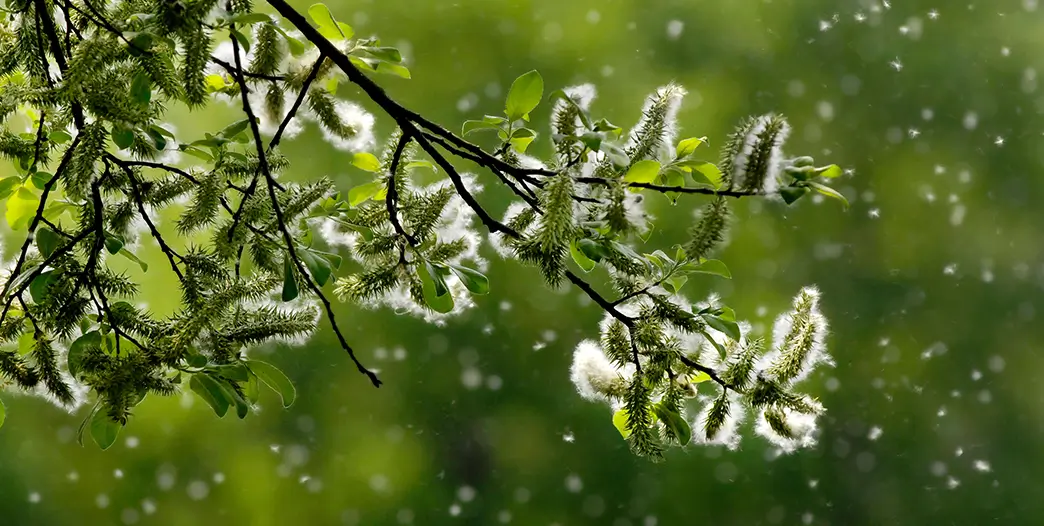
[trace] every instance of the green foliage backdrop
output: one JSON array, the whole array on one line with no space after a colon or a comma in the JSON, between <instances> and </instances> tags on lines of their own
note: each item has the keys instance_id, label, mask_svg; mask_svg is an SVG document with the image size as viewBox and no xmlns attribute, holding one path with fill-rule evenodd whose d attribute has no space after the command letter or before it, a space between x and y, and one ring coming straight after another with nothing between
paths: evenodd
<instances>
[{"instance_id":1,"label":"green foliage backdrop","mask_svg":"<svg viewBox=\"0 0 1044 526\"><path fill-rule=\"evenodd\" d=\"M815 282L823 292L822 310L832 320L832 352L838 365L810 380L829 409L817 449L766 460L767 445L748 438L739 452L697 448L656 466L632 457L602 407L579 400L567 375L574 345L596 326L601 313L572 292L540 289L537 270L495 260L488 274L495 288L470 314L439 328L408 317L341 306L339 314L365 362L378 368L387 386L375 391L337 348L333 334L323 330L302 347L283 349L265 358L281 366L298 384L298 402L288 412L267 392L258 418L217 420L200 401L150 398L109 452L80 448L73 439L78 420L35 398L9 400L7 413L19 423L0 430L0 515L7 524L141 523L326 524L684 524L700 520L733 524L1032 523L1041 512L1033 466L1040 462L1035 315L1043 273L1039 262L1040 100L1036 90L1041 14L1031 1L945 6L922 2L811 2L465 1L378 0L332 5L338 17L405 50L414 80L384 82L393 96L446 126L499 110L510 80L531 69L540 69L548 86L595 82L603 114L628 117L650 90L674 79L691 91L679 119L684 132L722 138L742 116L778 110L793 119L792 149L831 158L856 172L838 186L854 204L846 215L831 206L738 205L739 224L724 255L738 281L714 287L739 312L780 312L800 286ZM370 179L310 129L284 146L299 181L327 174L344 190ZM238 118L216 107L206 112L174 115L180 133L202 132ZM692 206L657 200L652 211L678 227L663 236L679 239L692 221ZM141 298L159 310L176 306L173 280L143 283ZM162 265L163 254L153 246L138 255ZM771 324L771 314L752 321Z\"/></svg>"}]
</instances>

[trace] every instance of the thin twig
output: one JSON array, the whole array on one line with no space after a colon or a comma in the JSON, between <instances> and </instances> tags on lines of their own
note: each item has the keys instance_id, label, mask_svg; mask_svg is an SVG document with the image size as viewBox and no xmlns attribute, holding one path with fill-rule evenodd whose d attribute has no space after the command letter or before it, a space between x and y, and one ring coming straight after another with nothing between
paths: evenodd
<instances>
[{"instance_id":1,"label":"thin twig","mask_svg":"<svg viewBox=\"0 0 1044 526\"><path fill-rule=\"evenodd\" d=\"M288 251L288 255L312 292L319 297L324 306L327 317L343 349L348 353L360 372L366 375L374 386L379 387L382 383L375 373L364 366L358 359L353 349L347 342L336 322L334 313L330 302L307 271L297 255L293 238L286 224L276 192L276 185L269 167L265 150L256 119L250 106L248 86L240 76L238 80L243 109L246 114L253 137L259 161L259 167L266 180L269 196L279 229L283 236ZM238 42L232 37L232 44L237 67L241 68Z\"/></svg>"},{"instance_id":2,"label":"thin twig","mask_svg":"<svg viewBox=\"0 0 1044 526\"><path fill-rule=\"evenodd\" d=\"M272 152L278 145L285 131L301 106L310 86L316 78L326 57L321 54L313 66L289 111L284 117L269 144L268 151ZM229 230L228 238L230 242L234 237L235 231L240 220L246 203L255 193L258 181L258 171L254 172L250 185L247 188L232 218L232 224Z\"/></svg>"},{"instance_id":3,"label":"thin twig","mask_svg":"<svg viewBox=\"0 0 1044 526\"><path fill-rule=\"evenodd\" d=\"M396 181L396 174L400 164L403 153L405 149L411 140L411 136L404 132L400 136L393 154L388 176L387 187L386 206L390 221L396 233L403 237L411 246L416 246L417 242L416 238L405 231L398 216L398 205L399 199Z\"/></svg>"}]
</instances>

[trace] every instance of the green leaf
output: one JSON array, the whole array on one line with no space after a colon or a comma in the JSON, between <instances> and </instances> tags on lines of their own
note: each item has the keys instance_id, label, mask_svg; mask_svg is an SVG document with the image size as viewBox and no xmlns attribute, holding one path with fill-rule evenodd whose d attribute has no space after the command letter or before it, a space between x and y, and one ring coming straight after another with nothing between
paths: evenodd
<instances>
[{"instance_id":1,"label":"green leaf","mask_svg":"<svg viewBox=\"0 0 1044 526\"><path fill-rule=\"evenodd\" d=\"M525 153L525 150L529 148L529 144L534 140L537 139L537 133L528 128L522 128L520 129L516 129L515 132L507 142L511 143L513 148L520 153Z\"/></svg>"},{"instance_id":2,"label":"green leaf","mask_svg":"<svg viewBox=\"0 0 1044 526\"><path fill-rule=\"evenodd\" d=\"M604 152L612 164L616 167L626 167L630 165L630 159L626 152L617 145L609 143L603 143L600 151Z\"/></svg>"},{"instance_id":3,"label":"green leaf","mask_svg":"<svg viewBox=\"0 0 1044 526\"><path fill-rule=\"evenodd\" d=\"M22 183L21 177L16 176L11 176L0 180L0 199L5 199L12 195Z\"/></svg>"},{"instance_id":4,"label":"green leaf","mask_svg":"<svg viewBox=\"0 0 1044 526\"><path fill-rule=\"evenodd\" d=\"M123 426L108 416L107 412L99 410L95 412L90 421L90 432L92 437L95 442L102 450L106 450L114 444Z\"/></svg>"},{"instance_id":5,"label":"green leaf","mask_svg":"<svg viewBox=\"0 0 1044 526\"><path fill-rule=\"evenodd\" d=\"M732 277L730 272L726 265L721 260L705 260L697 264L685 265L685 270L690 272L708 274L719 276L730 280Z\"/></svg>"},{"instance_id":6,"label":"green leaf","mask_svg":"<svg viewBox=\"0 0 1044 526\"><path fill-rule=\"evenodd\" d=\"M209 361L207 357L203 355L193 351L186 358L186 362L189 367L195 368L199 369L205 367Z\"/></svg>"},{"instance_id":7,"label":"green leaf","mask_svg":"<svg viewBox=\"0 0 1044 526\"><path fill-rule=\"evenodd\" d=\"M695 152L697 148L707 141L707 137L694 138L688 138L681 141L677 144L676 151L676 158L683 158Z\"/></svg>"},{"instance_id":8,"label":"green leaf","mask_svg":"<svg viewBox=\"0 0 1044 526\"><path fill-rule=\"evenodd\" d=\"M110 254L116 254L120 252L124 247L124 243L123 239L117 236L107 233L105 235L105 246Z\"/></svg>"},{"instance_id":9,"label":"green leaf","mask_svg":"<svg viewBox=\"0 0 1044 526\"><path fill-rule=\"evenodd\" d=\"M111 132L111 137L114 143L121 149L126 149L132 146L134 141L134 132L130 129L123 126L114 126Z\"/></svg>"},{"instance_id":10,"label":"green leaf","mask_svg":"<svg viewBox=\"0 0 1044 526\"><path fill-rule=\"evenodd\" d=\"M364 46L359 49L379 60L392 63L398 63L402 62L402 56L398 49L391 47L368 47Z\"/></svg>"},{"instance_id":11,"label":"green leaf","mask_svg":"<svg viewBox=\"0 0 1044 526\"><path fill-rule=\"evenodd\" d=\"M607 119L603 118L594 123L593 129L597 132L609 133L617 137L622 133L622 128L610 122Z\"/></svg>"},{"instance_id":12,"label":"green leaf","mask_svg":"<svg viewBox=\"0 0 1044 526\"><path fill-rule=\"evenodd\" d=\"M117 341L117 337L115 333L110 331L103 324L103 331L108 331L102 333L102 344L101 349L107 354L111 356L115 355Z\"/></svg>"},{"instance_id":13,"label":"green leaf","mask_svg":"<svg viewBox=\"0 0 1044 526\"><path fill-rule=\"evenodd\" d=\"M425 262L425 266L427 271L432 278L435 288L435 292L437 296L441 296L449 294L449 288L439 267L429 262Z\"/></svg>"},{"instance_id":14,"label":"green leaf","mask_svg":"<svg viewBox=\"0 0 1044 526\"><path fill-rule=\"evenodd\" d=\"M604 258L609 255L609 250L603 245L591 239L584 238L577 241L577 246L584 255L596 263L601 261Z\"/></svg>"},{"instance_id":15,"label":"green leaf","mask_svg":"<svg viewBox=\"0 0 1044 526\"><path fill-rule=\"evenodd\" d=\"M807 184L817 192L827 197L840 201L845 209L849 208L849 203L846 197L836 190L828 186L814 182L808 182Z\"/></svg>"},{"instance_id":16,"label":"green leaf","mask_svg":"<svg viewBox=\"0 0 1044 526\"><path fill-rule=\"evenodd\" d=\"M131 98L137 102L146 105L151 101L152 89L152 79L146 72L138 72L133 78L130 89Z\"/></svg>"},{"instance_id":17,"label":"green leaf","mask_svg":"<svg viewBox=\"0 0 1044 526\"><path fill-rule=\"evenodd\" d=\"M240 13L228 19L226 23L233 24L253 24L263 22L270 22L271 18L269 15L261 13Z\"/></svg>"},{"instance_id":18,"label":"green leaf","mask_svg":"<svg viewBox=\"0 0 1044 526\"><path fill-rule=\"evenodd\" d=\"M688 381L693 384L697 384L705 382L712 380L712 379L708 373L699 371L689 377Z\"/></svg>"},{"instance_id":19,"label":"green leaf","mask_svg":"<svg viewBox=\"0 0 1044 526\"><path fill-rule=\"evenodd\" d=\"M659 162L652 160L643 160L633 164L625 174L623 180L629 183L652 183L656 178L659 173L661 166Z\"/></svg>"},{"instance_id":20,"label":"green leaf","mask_svg":"<svg viewBox=\"0 0 1044 526\"><path fill-rule=\"evenodd\" d=\"M394 75L406 79L411 79L411 72L404 66L387 62L379 62L376 66L375 71L378 73Z\"/></svg>"},{"instance_id":21,"label":"green leaf","mask_svg":"<svg viewBox=\"0 0 1044 526\"><path fill-rule=\"evenodd\" d=\"M0 427L2 427L6 418L6 408L1 399L0 401Z\"/></svg>"},{"instance_id":22,"label":"green leaf","mask_svg":"<svg viewBox=\"0 0 1044 526\"><path fill-rule=\"evenodd\" d=\"M327 39L336 40L346 40L352 37L354 33L351 27L346 24L337 22L325 4L317 3L308 8L308 12L309 16L315 23L321 35Z\"/></svg>"},{"instance_id":23,"label":"green leaf","mask_svg":"<svg viewBox=\"0 0 1044 526\"><path fill-rule=\"evenodd\" d=\"M32 174L30 178L32 185L38 189L42 190L46 189L47 183L53 178L53 174L43 171L37 171Z\"/></svg>"},{"instance_id":24,"label":"green leaf","mask_svg":"<svg viewBox=\"0 0 1044 526\"><path fill-rule=\"evenodd\" d=\"M281 296L282 301L286 302L295 299L299 294L298 286L294 276L293 265L290 258L287 254L284 258L284 281Z\"/></svg>"},{"instance_id":25,"label":"green leaf","mask_svg":"<svg viewBox=\"0 0 1044 526\"><path fill-rule=\"evenodd\" d=\"M703 314L702 316L709 326L720 332L725 334L734 341L739 342L741 337L741 332L737 323L732 320L724 319L723 317L710 314Z\"/></svg>"},{"instance_id":26,"label":"green leaf","mask_svg":"<svg viewBox=\"0 0 1044 526\"><path fill-rule=\"evenodd\" d=\"M217 92L223 90L226 86L226 80L222 75L218 74L210 74L205 77L205 85L210 93Z\"/></svg>"},{"instance_id":27,"label":"green leaf","mask_svg":"<svg viewBox=\"0 0 1044 526\"><path fill-rule=\"evenodd\" d=\"M276 30L283 36L287 43L290 52L293 56L298 57L304 53L306 49L304 43L298 39L291 36L276 24L275 26Z\"/></svg>"},{"instance_id":28,"label":"green leaf","mask_svg":"<svg viewBox=\"0 0 1044 526\"><path fill-rule=\"evenodd\" d=\"M118 255L122 256L138 264L143 272L147 272L149 267L147 263L137 257L136 255L125 248L122 248L118 253Z\"/></svg>"},{"instance_id":29,"label":"green leaf","mask_svg":"<svg viewBox=\"0 0 1044 526\"><path fill-rule=\"evenodd\" d=\"M226 391L222 387L217 381L204 373L196 373L191 376L189 383L191 390L211 406L217 416L222 417L226 414L230 404Z\"/></svg>"},{"instance_id":30,"label":"green leaf","mask_svg":"<svg viewBox=\"0 0 1044 526\"><path fill-rule=\"evenodd\" d=\"M130 43L132 52L148 51L152 48L155 37L153 34L146 32L139 32L135 33L129 32L123 35L128 39Z\"/></svg>"},{"instance_id":31,"label":"green leaf","mask_svg":"<svg viewBox=\"0 0 1044 526\"><path fill-rule=\"evenodd\" d=\"M246 130L249 126L249 122L246 118L242 120L237 121L227 126L218 133L215 137L230 140Z\"/></svg>"},{"instance_id":32,"label":"green leaf","mask_svg":"<svg viewBox=\"0 0 1044 526\"><path fill-rule=\"evenodd\" d=\"M683 275L672 275L671 277L663 281L662 285L667 290L673 294L677 294L689 279Z\"/></svg>"},{"instance_id":33,"label":"green leaf","mask_svg":"<svg viewBox=\"0 0 1044 526\"><path fill-rule=\"evenodd\" d=\"M786 204L792 204L807 194L809 190L804 186L796 186L794 187L785 187L780 190L780 194Z\"/></svg>"},{"instance_id":34,"label":"green leaf","mask_svg":"<svg viewBox=\"0 0 1044 526\"><path fill-rule=\"evenodd\" d=\"M543 95L544 84L541 76L537 71L533 70L516 78L509 91L506 102L505 112L509 120L528 119L528 115L539 103Z\"/></svg>"},{"instance_id":35,"label":"green leaf","mask_svg":"<svg viewBox=\"0 0 1044 526\"><path fill-rule=\"evenodd\" d=\"M372 181L372 182L356 186L349 190L347 197L347 201L351 207L356 207L372 198L385 188L384 184L379 181Z\"/></svg>"},{"instance_id":36,"label":"green leaf","mask_svg":"<svg viewBox=\"0 0 1044 526\"><path fill-rule=\"evenodd\" d=\"M146 129L146 133L153 142L156 149L161 151L166 149L167 141L163 134L158 131L163 129L155 126L152 126Z\"/></svg>"},{"instance_id":37,"label":"green leaf","mask_svg":"<svg viewBox=\"0 0 1044 526\"><path fill-rule=\"evenodd\" d=\"M316 282L318 286L322 287L328 282L332 274L333 266L329 260L313 251L306 249L299 249L298 253L302 261L308 269L310 274Z\"/></svg>"},{"instance_id":38,"label":"green leaf","mask_svg":"<svg viewBox=\"0 0 1044 526\"><path fill-rule=\"evenodd\" d=\"M579 138L583 145L593 151L600 151L603 140L603 136L601 132L584 132Z\"/></svg>"},{"instance_id":39,"label":"green leaf","mask_svg":"<svg viewBox=\"0 0 1044 526\"><path fill-rule=\"evenodd\" d=\"M685 187L685 181L684 174L679 170L675 168L671 168L663 173L663 185L674 187Z\"/></svg>"},{"instance_id":40,"label":"green leaf","mask_svg":"<svg viewBox=\"0 0 1044 526\"><path fill-rule=\"evenodd\" d=\"M687 421L683 418L679 412L660 403L653 406L654 411L656 415L667 427L682 446L687 445L691 439L691 429Z\"/></svg>"},{"instance_id":41,"label":"green leaf","mask_svg":"<svg viewBox=\"0 0 1044 526\"><path fill-rule=\"evenodd\" d=\"M420 169L421 168L429 169L434 172L438 173L438 169L436 165L429 161L421 160L416 161L412 161L406 164L405 167L406 170Z\"/></svg>"},{"instance_id":42,"label":"green leaf","mask_svg":"<svg viewBox=\"0 0 1044 526\"><path fill-rule=\"evenodd\" d=\"M695 179L698 173L705 181L716 189L720 189L723 181L723 175L721 171L715 164L703 161L683 161L675 164L680 168L693 174Z\"/></svg>"},{"instance_id":43,"label":"green leaf","mask_svg":"<svg viewBox=\"0 0 1044 526\"><path fill-rule=\"evenodd\" d=\"M490 287L488 278L484 275L476 270L461 266L451 264L449 267L471 293L477 295L484 295L489 293Z\"/></svg>"},{"instance_id":44,"label":"green leaf","mask_svg":"<svg viewBox=\"0 0 1044 526\"><path fill-rule=\"evenodd\" d=\"M596 267L597 262L588 257L579 247L577 241L573 241L570 245L570 253L575 263L585 272L590 272Z\"/></svg>"},{"instance_id":45,"label":"green leaf","mask_svg":"<svg viewBox=\"0 0 1044 526\"><path fill-rule=\"evenodd\" d=\"M41 254L46 258L50 257L58 248L60 245L60 239L59 235L48 227L38 228L35 234L35 242Z\"/></svg>"},{"instance_id":46,"label":"green leaf","mask_svg":"<svg viewBox=\"0 0 1044 526\"><path fill-rule=\"evenodd\" d=\"M68 133L60 130L56 130L49 133L47 138L52 142L56 144L62 144L71 140L72 136Z\"/></svg>"},{"instance_id":47,"label":"green leaf","mask_svg":"<svg viewBox=\"0 0 1044 526\"><path fill-rule=\"evenodd\" d=\"M45 298L49 287L55 278L53 271L47 271L38 275L29 285L29 292L34 302L38 304L42 302Z\"/></svg>"},{"instance_id":48,"label":"green leaf","mask_svg":"<svg viewBox=\"0 0 1044 526\"><path fill-rule=\"evenodd\" d=\"M6 219L9 226L14 230L21 230L27 227L34 216L39 205L39 199L35 192L21 185L8 199L7 202Z\"/></svg>"},{"instance_id":49,"label":"green leaf","mask_svg":"<svg viewBox=\"0 0 1044 526\"><path fill-rule=\"evenodd\" d=\"M381 171L381 163L375 155L367 152L360 152L353 155L352 164L356 167L366 171L375 173Z\"/></svg>"},{"instance_id":50,"label":"green leaf","mask_svg":"<svg viewBox=\"0 0 1044 526\"><path fill-rule=\"evenodd\" d=\"M85 353L90 349L100 349L101 345L101 336L97 329L83 334L70 345L67 357L68 370L71 375L76 377L82 368L82 361Z\"/></svg>"},{"instance_id":51,"label":"green leaf","mask_svg":"<svg viewBox=\"0 0 1044 526\"><path fill-rule=\"evenodd\" d=\"M21 334L18 340L18 351L20 355L27 355L31 353L36 343L35 334L30 328L30 330Z\"/></svg>"},{"instance_id":52,"label":"green leaf","mask_svg":"<svg viewBox=\"0 0 1044 526\"><path fill-rule=\"evenodd\" d=\"M213 156L206 152L194 146L182 144L183 145L179 145L179 149L183 152L187 154L207 162L213 161Z\"/></svg>"},{"instance_id":53,"label":"green leaf","mask_svg":"<svg viewBox=\"0 0 1044 526\"><path fill-rule=\"evenodd\" d=\"M256 374L250 371L247 382L241 386L248 402L255 405L258 401L260 396L260 382Z\"/></svg>"},{"instance_id":54,"label":"green leaf","mask_svg":"<svg viewBox=\"0 0 1044 526\"><path fill-rule=\"evenodd\" d=\"M821 173L819 175L824 178L831 179L839 177L844 173L842 169L837 165L830 165L822 169Z\"/></svg>"},{"instance_id":55,"label":"green leaf","mask_svg":"<svg viewBox=\"0 0 1044 526\"><path fill-rule=\"evenodd\" d=\"M222 381L218 383L224 391L227 397L231 400L233 405L235 405L237 417L243 419L248 415L250 406L242 396L233 388L231 383Z\"/></svg>"},{"instance_id":56,"label":"green leaf","mask_svg":"<svg viewBox=\"0 0 1044 526\"><path fill-rule=\"evenodd\" d=\"M622 408L614 412L612 419L613 424L620 433L623 438L627 439L631 433L628 427L629 414L625 408Z\"/></svg>"},{"instance_id":57,"label":"green leaf","mask_svg":"<svg viewBox=\"0 0 1044 526\"><path fill-rule=\"evenodd\" d=\"M249 369L267 386L280 395L284 408L289 408L294 402L296 398L296 389L288 377L280 370L274 366L265 362L254 360L247 360L246 363Z\"/></svg>"},{"instance_id":58,"label":"green leaf","mask_svg":"<svg viewBox=\"0 0 1044 526\"><path fill-rule=\"evenodd\" d=\"M232 36L243 48L245 53L249 53L251 45L249 38L244 34L237 28L230 28L229 30Z\"/></svg>"},{"instance_id":59,"label":"green leaf","mask_svg":"<svg viewBox=\"0 0 1044 526\"><path fill-rule=\"evenodd\" d=\"M243 362L216 366L211 369L215 372L228 380L246 382L249 378L249 371L247 367Z\"/></svg>"},{"instance_id":60,"label":"green leaf","mask_svg":"<svg viewBox=\"0 0 1044 526\"><path fill-rule=\"evenodd\" d=\"M485 130L495 130L499 128L498 124L491 123L484 120L466 120L462 127L462 135L467 135L473 132Z\"/></svg>"},{"instance_id":61,"label":"green leaf","mask_svg":"<svg viewBox=\"0 0 1044 526\"><path fill-rule=\"evenodd\" d=\"M804 167L812 167L814 164L814 158L810 156L802 156L793 159L789 162L791 166L799 168Z\"/></svg>"},{"instance_id":62,"label":"green leaf","mask_svg":"<svg viewBox=\"0 0 1044 526\"><path fill-rule=\"evenodd\" d=\"M418 276L421 280L422 284L422 295L426 305L434 311L441 313L447 313L452 311L454 307L453 296L449 294L448 289L442 277L430 263L425 262L425 264L416 266Z\"/></svg>"}]
</instances>

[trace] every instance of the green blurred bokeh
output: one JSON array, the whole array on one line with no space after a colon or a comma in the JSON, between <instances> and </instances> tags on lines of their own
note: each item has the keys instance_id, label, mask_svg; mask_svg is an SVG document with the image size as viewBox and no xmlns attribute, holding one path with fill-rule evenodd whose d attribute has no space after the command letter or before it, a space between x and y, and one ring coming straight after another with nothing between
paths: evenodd
<instances>
[{"instance_id":1,"label":"green blurred bokeh","mask_svg":"<svg viewBox=\"0 0 1044 526\"><path fill-rule=\"evenodd\" d=\"M259 349L288 372L299 388L298 404L285 412L268 392L259 415L221 420L191 396L146 400L111 451L78 447L73 437L82 415L70 416L38 399L4 394L9 419L0 433L0 523L15 525L149 524L550 525L1042 524L1040 441L1044 425L1036 311L1044 279L1040 245L1044 172L1037 69L1044 67L1042 16L1035 0L949 2L854 0L360 0L328 3L339 18L406 51L414 79L381 79L395 98L453 129L465 119L498 112L509 81L531 68L540 70L550 88L592 81L600 90L593 112L623 126L633 125L645 94L673 79L690 90L679 120L683 134L722 139L739 117L769 111L784 112L795 128L787 149L855 170L838 185L854 205L741 202L725 259L736 279L690 283L693 300L715 291L762 330L804 284L818 284L832 328L830 348L837 364L804 384L829 407L817 448L776 459L766 442L749 436L738 452L694 446L656 466L631 455L611 424L607 408L581 401L567 378L572 349L580 339L595 337L601 312L573 291L538 288L539 273L488 253L494 293L469 314L441 328L388 312L337 306L350 340L387 383L374 390L324 329L303 346ZM331 176L345 189L363 180L346 155L327 146L314 126L285 147L295 179ZM682 239L699 199L650 199L665 229L650 242L668 246ZM221 127L236 116L232 108L216 105L205 112L172 114L181 138ZM139 298L161 311L173 308L177 284L155 264ZM483 173L488 189L481 198L499 215L509 196ZM160 264L159 249L148 245L139 252ZM391 132L391 122L378 113L379 136ZM348 85L339 95L365 103ZM546 123L545 107L533 117Z\"/></svg>"}]
</instances>

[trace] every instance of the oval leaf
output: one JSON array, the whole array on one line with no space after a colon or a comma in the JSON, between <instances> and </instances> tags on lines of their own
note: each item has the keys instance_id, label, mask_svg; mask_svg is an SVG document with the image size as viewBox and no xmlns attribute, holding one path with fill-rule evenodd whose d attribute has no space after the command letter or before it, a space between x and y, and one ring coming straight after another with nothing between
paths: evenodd
<instances>
[{"instance_id":1,"label":"oval leaf","mask_svg":"<svg viewBox=\"0 0 1044 526\"><path fill-rule=\"evenodd\" d=\"M11 196L22 183L21 178L17 176L11 176L0 180L0 199L5 199Z\"/></svg>"},{"instance_id":2,"label":"oval leaf","mask_svg":"<svg viewBox=\"0 0 1044 526\"><path fill-rule=\"evenodd\" d=\"M509 120L528 119L528 115L539 103L543 95L544 82L541 76L537 71L533 70L518 77L513 83L508 94L505 112Z\"/></svg>"},{"instance_id":3,"label":"oval leaf","mask_svg":"<svg viewBox=\"0 0 1044 526\"><path fill-rule=\"evenodd\" d=\"M27 227L34 216L39 205L39 199L33 191L23 186L17 189L7 200L7 209L5 215L8 225L14 230L21 230Z\"/></svg>"},{"instance_id":4,"label":"oval leaf","mask_svg":"<svg viewBox=\"0 0 1044 526\"><path fill-rule=\"evenodd\" d=\"M461 266L455 265L450 265L451 270L453 271L465 286L472 294L481 295L488 294L490 289L488 278L484 275L476 270Z\"/></svg>"},{"instance_id":5,"label":"oval leaf","mask_svg":"<svg viewBox=\"0 0 1044 526\"><path fill-rule=\"evenodd\" d=\"M46 258L51 256L57 249L60 243L60 238L58 234L49 228L39 228L35 234L35 242L41 254Z\"/></svg>"},{"instance_id":6,"label":"oval leaf","mask_svg":"<svg viewBox=\"0 0 1044 526\"><path fill-rule=\"evenodd\" d=\"M596 267L597 263L586 255L584 253L578 246L577 242L575 241L570 244L570 253L575 263L585 272L590 272Z\"/></svg>"},{"instance_id":7,"label":"oval leaf","mask_svg":"<svg viewBox=\"0 0 1044 526\"><path fill-rule=\"evenodd\" d=\"M121 429L122 425L112 420L108 415L106 411L99 410L94 413L91 419L90 426L90 432L93 439L98 446L103 450L105 450L112 446L118 436Z\"/></svg>"},{"instance_id":8,"label":"oval leaf","mask_svg":"<svg viewBox=\"0 0 1044 526\"><path fill-rule=\"evenodd\" d=\"M681 158L686 157L695 152L698 147L706 142L707 138L705 137L698 138L692 137L694 138L688 138L681 141L677 144L676 151L676 157Z\"/></svg>"},{"instance_id":9,"label":"oval leaf","mask_svg":"<svg viewBox=\"0 0 1044 526\"><path fill-rule=\"evenodd\" d=\"M82 368L82 362L84 354L90 349L100 349L101 345L101 334L96 330L85 333L75 340L71 345L68 352L67 361L69 373L74 377L78 375Z\"/></svg>"},{"instance_id":10,"label":"oval leaf","mask_svg":"<svg viewBox=\"0 0 1044 526\"><path fill-rule=\"evenodd\" d=\"M828 186L814 182L808 182L807 184L819 193L823 195L839 201L842 203L843 207L847 209L849 207L849 203L846 197L836 190Z\"/></svg>"},{"instance_id":11,"label":"oval leaf","mask_svg":"<svg viewBox=\"0 0 1044 526\"><path fill-rule=\"evenodd\" d=\"M321 35L328 39L335 40L344 40L352 37L353 32L349 25L337 22L325 4L318 3L312 5L308 10L309 17L315 22Z\"/></svg>"},{"instance_id":12,"label":"oval leaf","mask_svg":"<svg viewBox=\"0 0 1044 526\"><path fill-rule=\"evenodd\" d=\"M191 389L206 402L210 405L218 417L222 417L226 414L229 407L230 401L227 397L225 391L217 381L203 373L192 374L189 384Z\"/></svg>"},{"instance_id":13,"label":"oval leaf","mask_svg":"<svg viewBox=\"0 0 1044 526\"><path fill-rule=\"evenodd\" d=\"M245 363L251 371L256 375L258 379L274 391L280 396L285 408L289 408L294 402L296 398L296 389L288 377L280 370L274 366L265 362L254 360L249 360Z\"/></svg>"},{"instance_id":14,"label":"oval leaf","mask_svg":"<svg viewBox=\"0 0 1044 526\"><path fill-rule=\"evenodd\" d=\"M299 289L294 274L293 267L289 255L284 257L284 281L281 296L282 302L291 301L299 296Z\"/></svg>"},{"instance_id":15,"label":"oval leaf","mask_svg":"<svg viewBox=\"0 0 1044 526\"><path fill-rule=\"evenodd\" d=\"M643 160L633 164L624 176L624 181L630 183L652 183L656 178L659 173L661 166L659 162L652 160Z\"/></svg>"},{"instance_id":16,"label":"oval leaf","mask_svg":"<svg viewBox=\"0 0 1044 526\"><path fill-rule=\"evenodd\" d=\"M381 164L377 157L370 153L366 152L355 153L353 157L352 164L358 168L366 171L375 173L381 171Z\"/></svg>"},{"instance_id":17,"label":"oval leaf","mask_svg":"<svg viewBox=\"0 0 1044 526\"><path fill-rule=\"evenodd\" d=\"M332 274L333 266L326 258L310 250L304 249L298 252L301 259L305 264L313 278L320 287L325 285L329 280Z\"/></svg>"},{"instance_id":18,"label":"oval leaf","mask_svg":"<svg viewBox=\"0 0 1044 526\"><path fill-rule=\"evenodd\" d=\"M454 307L453 296L449 294L443 279L437 273L430 263L426 263L423 265L416 265L417 273L422 283L422 295L426 305L434 311L441 313L447 313L452 311Z\"/></svg>"},{"instance_id":19,"label":"oval leaf","mask_svg":"<svg viewBox=\"0 0 1044 526\"><path fill-rule=\"evenodd\" d=\"M45 298L50 285L54 279L53 271L47 271L38 275L29 285L29 291L32 298L35 303L41 303Z\"/></svg>"},{"instance_id":20,"label":"oval leaf","mask_svg":"<svg viewBox=\"0 0 1044 526\"><path fill-rule=\"evenodd\" d=\"M152 79L147 73L139 72L134 77L131 84L130 91L132 99L141 104L147 104L151 101L152 89Z\"/></svg>"},{"instance_id":21,"label":"oval leaf","mask_svg":"<svg viewBox=\"0 0 1044 526\"><path fill-rule=\"evenodd\" d=\"M349 190L348 195L348 202L351 207L355 207L375 197L380 192L385 189L384 184L378 180L372 182L357 186Z\"/></svg>"},{"instance_id":22,"label":"oval leaf","mask_svg":"<svg viewBox=\"0 0 1044 526\"><path fill-rule=\"evenodd\" d=\"M116 126L112 129L111 136L114 143L121 149L126 149L132 146L134 141L134 132L128 128Z\"/></svg>"},{"instance_id":23,"label":"oval leaf","mask_svg":"<svg viewBox=\"0 0 1044 526\"><path fill-rule=\"evenodd\" d=\"M726 335L734 341L739 342L741 337L741 332L739 326L735 321L724 319L718 316L704 314L703 318L709 326Z\"/></svg>"},{"instance_id":24,"label":"oval leaf","mask_svg":"<svg viewBox=\"0 0 1044 526\"><path fill-rule=\"evenodd\" d=\"M624 439L627 439L631 433L628 427L628 420L629 414L626 409L622 408L614 412L612 419L613 424L620 433Z\"/></svg>"},{"instance_id":25,"label":"oval leaf","mask_svg":"<svg viewBox=\"0 0 1044 526\"><path fill-rule=\"evenodd\" d=\"M720 260L705 260L695 266L685 268L691 272L709 274L719 276L730 280L732 277L730 272L726 265Z\"/></svg>"},{"instance_id":26,"label":"oval leaf","mask_svg":"<svg viewBox=\"0 0 1044 526\"><path fill-rule=\"evenodd\" d=\"M824 178L831 179L839 177L843 174L843 170L837 165L830 165L825 167L819 175Z\"/></svg>"},{"instance_id":27,"label":"oval leaf","mask_svg":"<svg viewBox=\"0 0 1044 526\"><path fill-rule=\"evenodd\" d=\"M681 416L679 412L670 408L666 407L662 404L657 404L653 407L656 415L667 427L678 442L683 446L688 444L691 439L691 428L686 420Z\"/></svg>"}]
</instances>

